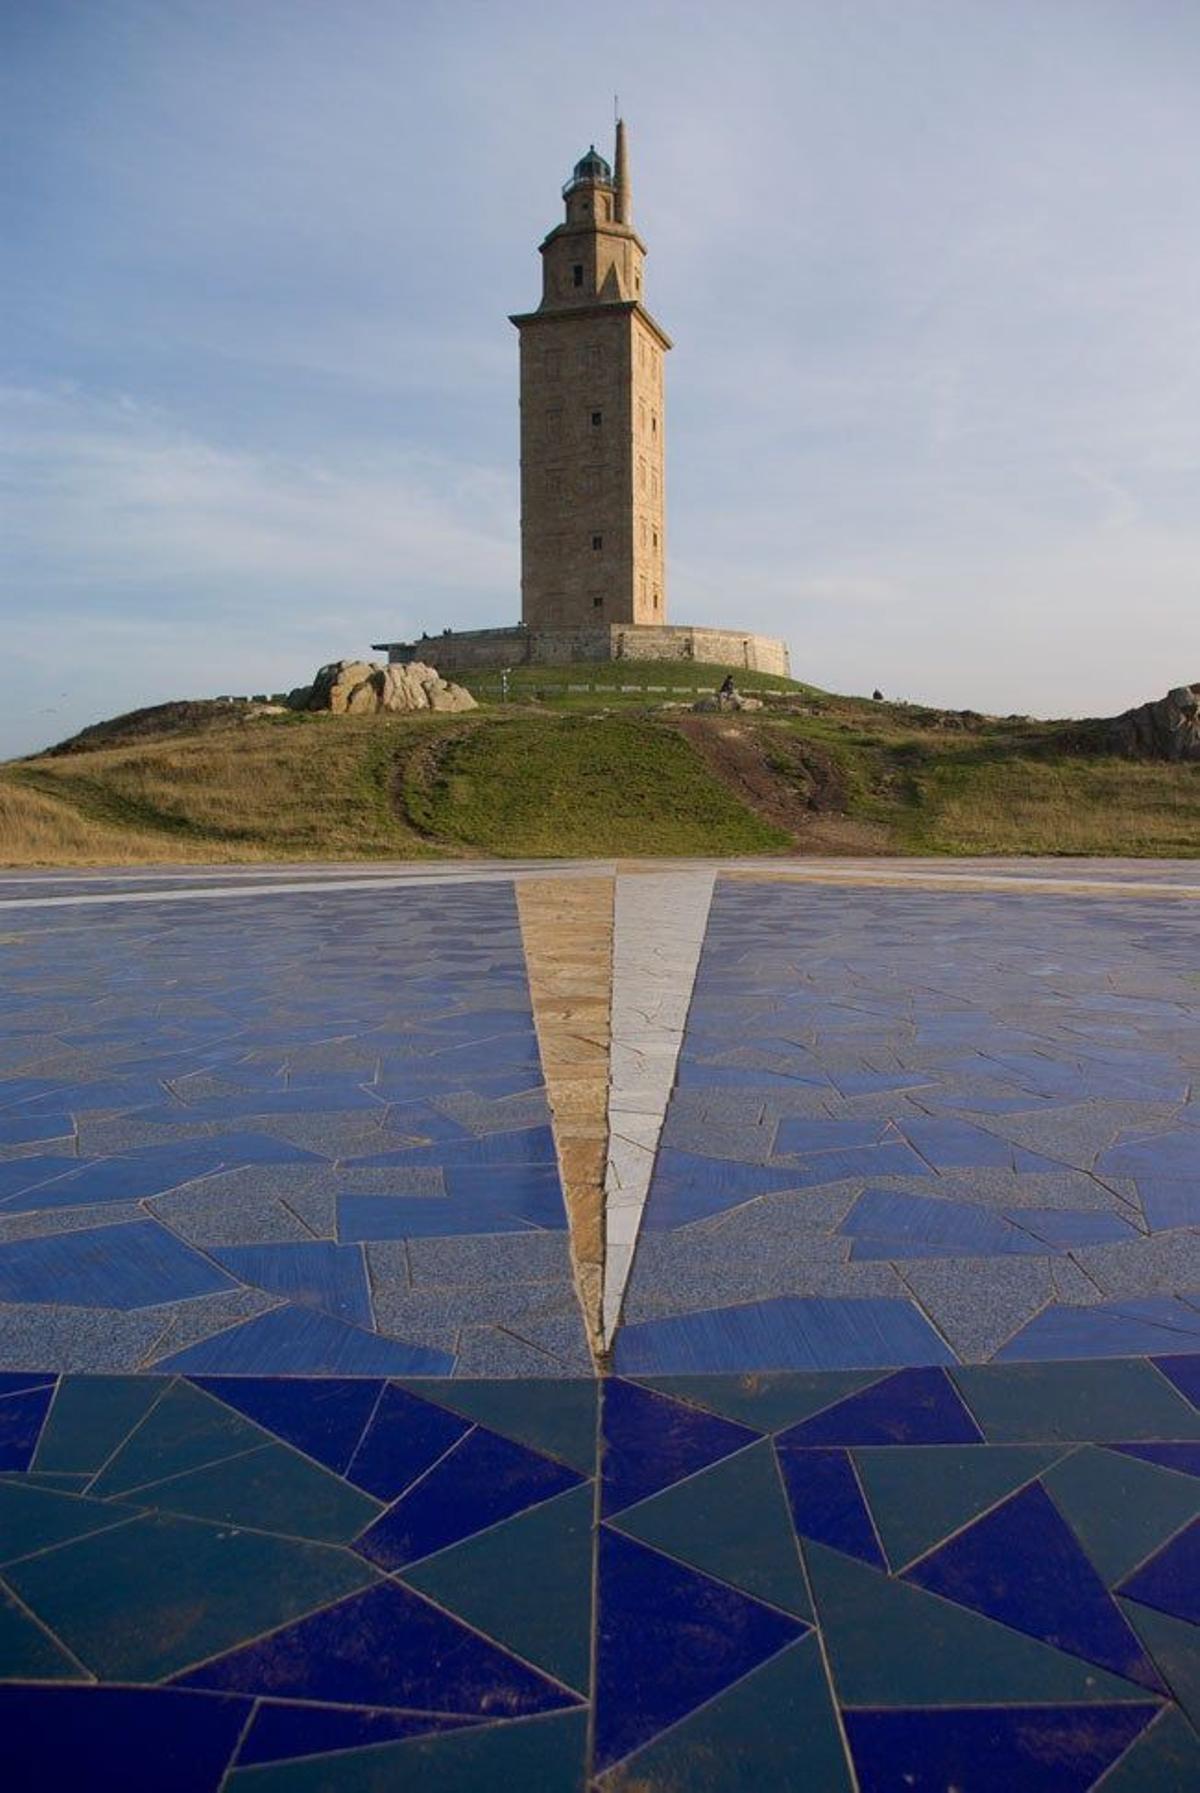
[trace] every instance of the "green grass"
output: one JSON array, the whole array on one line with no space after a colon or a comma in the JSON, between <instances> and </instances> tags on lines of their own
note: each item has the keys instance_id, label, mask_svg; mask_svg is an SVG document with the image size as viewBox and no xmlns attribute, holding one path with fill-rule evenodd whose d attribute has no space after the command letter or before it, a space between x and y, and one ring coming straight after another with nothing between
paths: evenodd
<instances>
[{"instance_id":1,"label":"green grass","mask_svg":"<svg viewBox=\"0 0 1200 1793\"><path fill-rule=\"evenodd\" d=\"M719 683L721 669L612 665L519 670L508 706L489 704L465 715L351 717L305 714L240 719L213 706L176 706L161 718L142 714L90 732L85 746L0 767L0 863L33 865L452 856L732 855L776 852L1200 856L1200 766L1113 759L1087 750L1089 735L1075 725L977 717L839 696L777 679L782 694L754 713L692 719L707 759L681 731L662 693L615 689L622 681ZM595 683L604 691L571 694L570 683Z\"/></svg>"},{"instance_id":2,"label":"green grass","mask_svg":"<svg viewBox=\"0 0 1200 1793\"><path fill-rule=\"evenodd\" d=\"M441 837L498 856L542 856L744 854L785 850L789 837L754 815L704 767L681 736L651 722L620 718L589 719L567 716L505 720L472 730L446 748L426 797L422 820Z\"/></svg>"},{"instance_id":3,"label":"green grass","mask_svg":"<svg viewBox=\"0 0 1200 1793\"><path fill-rule=\"evenodd\" d=\"M653 662L632 661L553 666L521 666L510 669L508 680L509 701L542 703L587 711L597 707L657 705L673 702L688 703L703 692L715 690L730 671L741 689L821 695L812 687L775 675L750 672L741 668L695 662ZM468 688L481 704L499 703L502 690L499 667L474 674L447 674Z\"/></svg>"}]
</instances>

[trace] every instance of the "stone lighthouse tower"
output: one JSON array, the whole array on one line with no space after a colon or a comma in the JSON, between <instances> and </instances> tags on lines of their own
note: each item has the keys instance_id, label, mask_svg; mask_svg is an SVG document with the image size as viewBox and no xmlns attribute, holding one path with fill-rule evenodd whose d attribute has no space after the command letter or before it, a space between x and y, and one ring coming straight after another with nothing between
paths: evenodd
<instances>
[{"instance_id":1,"label":"stone lighthouse tower","mask_svg":"<svg viewBox=\"0 0 1200 1793\"><path fill-rule=\"evenodd\" d=\"M666 621L664 362L672 343L642 303L645 246L633 227L628 137L622 121L617 123L615 171L593 146L579 161L563 191L566 218L542 242L543 292L538 310L513 317L520 339L522 622L527 629L589 629L612 624L661 625Z\"/></svg>"},{"instance_id":2,"label":"stone lighthouse tower","mask_svg":"<svg viewBox=\"0 0 1200 1793\"><path fill-rule=\"evenodd\" d=\"M542 241L542 299L536 310L511 317L520 337L521 621L517 626L425 633L418 640L377 643L395 664L422 661L462 675L520 665L628 660L679 662L788 674L788 649L783 641L716 625L668 625L665 565L665 464L664 365L672 343L642 302L645 246L633 227L629 153L625 125L618 120L614 167L592 147L577 163L563 191L565 218Z\"/></svg>"}]
</instances>

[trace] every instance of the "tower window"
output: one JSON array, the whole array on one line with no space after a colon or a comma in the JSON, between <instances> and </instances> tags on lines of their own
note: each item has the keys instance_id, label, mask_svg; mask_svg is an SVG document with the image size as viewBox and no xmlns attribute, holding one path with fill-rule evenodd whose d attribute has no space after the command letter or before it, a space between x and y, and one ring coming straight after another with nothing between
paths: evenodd
<instances>
[{"instance_id":1,"label":"tower window","mask_svg":"<svg viewBox=\"0 0 1200 1793\"><path fill-rule=\"evenodd\" d=\"M593 608L601 608L603 603L603 599L601 594L594 594L592 600Z\"/></svg>"},{"instance_id":2,"label":"tower window","mask_svg":"<svg viewBox=\"0 0 1200 1793\"><path fill-rule=\"evenodd\" d=\"M651 419L651 434L657 434L657 418L656 414L652 414Z\"/></svg>"},{"instance_id":3,"label":"tower window","mask_svg":"<svg viewBox=\"0 0 1200 1793\"><path fill-rule=\"evenodd\" d=\"M597 410L591 413L591 423L593 427L600 427L602 423L602 412Z\"/></svg>"},{"instance_id":4,"label":"tower window","mask_svg":"<svg viewBox=\"0 0 1200 1793\"><path fill-rule=\"evenodd\" d=\"M603 537L599 534L593 534L591 541L593 551L601 551L603 547Z\"/></svg>"},{"instance_id":5,"label":"tower window","mask_svg":"<svg viewBox=\"0 0 1200 1793\"><path fill-rule=\"evenodd\" d=\"M572 271L573 285L578 288L583 286L584 269L582 264L574 264Z\"/></svg>"},{"instance_id":6,"label":"tower window","mask_svg":"<svg viewBox=\"0 0 1200 1793\"><path fill-rule=\"evenodd\" d=\"M656 550L659 545L659 540L658 531L653 531L653 546Z\"/></svg>"}]
</instances>

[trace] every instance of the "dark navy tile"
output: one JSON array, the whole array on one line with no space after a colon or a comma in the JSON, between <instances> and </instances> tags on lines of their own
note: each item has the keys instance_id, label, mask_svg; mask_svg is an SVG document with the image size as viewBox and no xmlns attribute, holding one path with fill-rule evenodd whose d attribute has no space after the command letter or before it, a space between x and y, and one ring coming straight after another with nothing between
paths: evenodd
<instances>
[{"instance_id":1,"label":"dark navy tile","mask_svg":"<svg viewBox=\"0 0 1200 1793\"><path fill-rule=\"evenodd\" d=\"M780 1434L778 1443L786 1447L963 1444L982 1443L982 1434L944 1370L933 1368L907 1368L840 1401Z\"/></svg>"},{"instance_id":2,"label":"dark navy tile","mask_svg":"<svg viewBox=\"0 0 1200 1793\"><path fill-rule=\"evenodd\" d=\"M1200 1443L1194 1442L1120 1443L1114 1444L1111 1448L1140 1460L1168 1468L1183 1474L1200 1477Z\"/></svg>"},{"instance_id":3,"label":"dark navy tile","mask_svg":"<svg viewBox=\"0 0 1200 1793\"><path fill-rule=\"evenodd\" d=\"M54 1384L48 1383L5 1395L0 1401L0 1471L25 1471L30 1465L54 1391Z\"/></svg>"},{"instance_id":4,"label":"dark navy tile","mask_svg":"<svg viewBox=\"0 0 1200 1793\"><path fill-rule=\"evenodd\" d=\"M469 1421L390 1383L384 1390L367 1429L345 1472L349 1480L381 1499L392 1501L444 1456L470 1429Z\"/></svg>"},{"instance_id":5,"label":"dark navy tile","mask_svg":"<svg viewBox=\"0 0 1200 1793\"><path fill-rule=\"evenodd\" d=\"M1198 1518L1123 1583L1120 1592L1128 1598L1200 1627L1200 1518Z\"/></svg>"},{"instance_id":6,"label":"dark navy tile","mask_svg":"<svg viewBox=\"0 0 1200 1793\"><path fill-rule=\"evenodd\" d=\"M565 1709L580 1704L577 1697L442 1612L414 1592L395 1582L385 1582L289 1625L180 1677L180 1685L263 1697L485 1717L501 1712L507 1717Z\"/></svg>"},{"instance_id":7,"label":"dark navy tile","mask_svg":"<svg viewBox=\"0 0 1200 1793\"><path fill-rule=\"evenodd\" d=\"M1153 1360L1155 1365L1190 1402L1195 1409L1200 1410L1200 1357L1192 1356L1156 1355Z\"/></svg>"},{"instance_id":8,"label":"dark navy tile","mask_svg":"<svg viewBox=\"0 0 1200 1793\"><path fill-rule=\"evenodd\" d=\"M478 1426L471 1430L365 1532L355 1546L368 1560L387 1570L399 1569L579 1485L583 1479L576 1471Z\"/></svg>"},{"instance_id":9,"label":"dark navy tile","mask_svg":"<svg viewBox=\"0 0 1200 1793\"><path fill-rule=\"evenodd\" d=\"M847 1710L845 1722L861 1793L940 1793L948 1787L967 1793L1087 1793L1155 1717L1159 1708L1151 1704L1089 1706L992 1706L904 1711Z\"/></svg>"},{"instance_id":10,"label":"dark navy tile","mask_svg":"<svg viewBox=\"0 0 1200 1793\"><path fill-rule=\"evenodd\" d=\"M216 1793L250 1711L250 1703L242 1698L202 1696L169 1689L86 1687L0 1686L0 1724L5 1740L5 1767L15 1789L119 1786L126 1793Z\"/></svg>"},{"instance_id":11,"label":"dark navy tile","mask_svg":"<svg viewBox=\"0 0 1200 1793\"><path fill-rule=\"evenodd\" d=\"M834 1449L792 1448L778 1441L777 1455L796 1532L878 1567L885 1567L883 1554L853 1465L846 1451Z\"/></svg>"},{"instance_id":12,"label":"dark navy tile","mask_svg":"<svg viewBox=\"0 0 1200 1793\"><path fill-rule=\"evenodd\" d=\"M806 1633L806 1625L602 1526L599 1539L595 1765L600 1772L611 1767Z\"/></svg>"},{"instance_id":13,"label":"dark navy tile","mask_svg":"<svg viewBox=\"0 0 1200 1793\"><path fill-rule=\"evenodd\" d=\"M603 1511L611 1516L753 1443L759 1434L745 1426L673 1400L622 1379L608 1379L603 1386L602 1427Z\"/></svg>"},{"instance_id":14,"label":"dark navy tile","mask_svg":"<svg viewBox=\"0 0 1200 1793\"><path fill-rule=\"evenodd\" d=\"M342 1474L352 1458L384 1386L381 1381L367 1378L312 1378L278 1375L258 1378L250 1377L195 1376L194 1384L334 1471Z\"/></svg>"},{"instance_id":15,"label":"dark navy tile","mask_svg":"<svg viewBox=\"0 0 1200 1793\"><path fill-rule=\"evenodd\" d=\"M260 1704L238 1754L238 1768L306 1758L476 1726L479 1721L466 1716L435 1716L430 1714L329 1708L303 1704Z\"/></svg>"},{"instance_id":16,"label":"dark navy tile","mask_svg":"<svg viewBox=\"0 0 1200 1793\"><path fill-rule=\"evenodd\" d=\"M1157 1692L1163 1686L1153 1666L1063 1518L1041 1485L1034 1481L905 1572L905 1579L1059 1648L1082 1657Z\"/></svg>"}]
</instances>

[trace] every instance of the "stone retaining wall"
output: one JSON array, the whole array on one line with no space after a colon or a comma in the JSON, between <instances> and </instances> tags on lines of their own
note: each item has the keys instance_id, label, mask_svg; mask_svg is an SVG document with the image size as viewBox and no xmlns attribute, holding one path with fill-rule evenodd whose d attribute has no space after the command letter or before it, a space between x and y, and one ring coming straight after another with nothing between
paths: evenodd
<instances>
[{"instance_id":1,"label":"stone retaining wall","mask_svg":"<svg viewBox=\"0 0 1200 1793\"><path fill-rule=\"evenodd\" d=\"M523 665L563 665L624 660L690 662L730 666L784 677L791 676L788 649L782 640L738 631L688 626L613 625L528 631L523 627L447 633L410 642L373 643L376 651L386 651L390 662L402 664L418 659L444 672Z\"/></svg>"}]
</instances>

